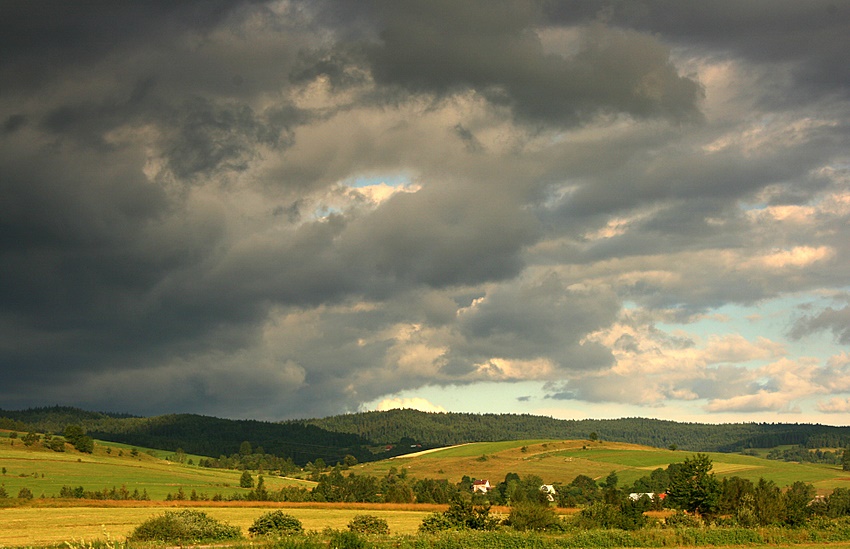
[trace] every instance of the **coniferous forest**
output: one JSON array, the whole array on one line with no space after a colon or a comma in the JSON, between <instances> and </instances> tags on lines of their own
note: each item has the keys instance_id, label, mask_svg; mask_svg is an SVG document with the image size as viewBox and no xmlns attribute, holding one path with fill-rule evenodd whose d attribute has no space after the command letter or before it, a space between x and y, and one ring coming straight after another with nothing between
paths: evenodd
<instances>
[{"instance_id":1,"label":"coniferous forest","mask_svg":"<svg viewBox=\"0 0 850 549\"><path fill-rule=\"evenodd\" d=\"M51 407L16 411L0 411L0 428L60 434L70 425L79 425L93 438L173 451L177 450L214 457L236 454L245 442L262 451L301 464L320 459L329 464L340 462L347 456L353 456L360 462L386 458L391 453L403 453L415 445L418 449L473 442L531 439L575 439L596 438L666 448L673 446L686 451L740 452L752 448L770 448L782 445L796 445L802 448L842 448L850 445L850 428L811 424L747 423L721 425L677 422L642 418L629 418L606 420L561 420L543 416L503 414L429 413L409 409L339 415L326 418L277 422L226 419L190 414L180 414L146 417L94 412L66 407Z\"/></svg>"}]
</instances>

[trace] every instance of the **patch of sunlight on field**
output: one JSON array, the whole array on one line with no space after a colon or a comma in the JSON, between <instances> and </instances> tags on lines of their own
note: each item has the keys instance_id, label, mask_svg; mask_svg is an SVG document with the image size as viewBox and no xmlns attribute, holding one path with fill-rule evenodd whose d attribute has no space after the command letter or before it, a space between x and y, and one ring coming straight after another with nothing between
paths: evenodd
<instances>
[{"instance_id":1,"label":"patch of sunlight on field","mask_svg":"<svg viewBox=\"0 0 850 549\"><path fill-rule=\"evenodd\" d=\"M737 473L759 469L764 469L763 465L751 464L729 463L713 462L713 472L718 475L729 476Z\"/></svg>"}]
</instances>

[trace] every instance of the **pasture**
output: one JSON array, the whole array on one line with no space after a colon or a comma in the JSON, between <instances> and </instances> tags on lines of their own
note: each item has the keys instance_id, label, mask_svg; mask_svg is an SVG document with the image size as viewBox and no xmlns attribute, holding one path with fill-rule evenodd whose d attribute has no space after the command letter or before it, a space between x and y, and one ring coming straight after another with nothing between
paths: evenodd
<instances>
[{"instance_id":1,"label":"pasture","mask_svg":"<svg viewBox=\"0 0 850 549\"><path fill-rule=\"evenodd\" d=\"M343 529L356 514L368 513L386 519L393 534L414 534L423 518L441 506L415 505L164 501L167 495L183 491L187 498L192 491L209 496L247 493L248 489L239 487L240 471L202 468L188 463L176 463L170 454L98 441L92 454L81 454L68 446L64 453L38 447L26 447L20 439L10 439L8 433L0 433L0 482L10 497L0 511L0 547L43 546L77 540L123 540L138 524L171 508L199 508L213 517L247 530L256 518L271 509L280 508L300 519L307 530ZM684 460L693 453L603 441L569 440L527 440L468 444L353 466L350 471L360 475L384 476L393 468L415 478L444 478L456 483L464 476L501 481L508 472L539 476L547 483L568 483L579 474L602 480L614 470L624 486L660 467ZM784 487L798 480L812 484L824 495L838 487L850 487L850 476L838 466L779 462L737 454L709 453L718 477L735 475L755 481L762 476ZM63 485L95 491L117 487L146 492L152 501L99 501L55 499ZM311 488L315 482L264 475L267 490L296 485ZM26 502L15 497L26 486L36 498ZM850 545L843 542L829 546L850 549ZM198 461L199 456L186 456L186 460Z\"/></svg>"},{"instance_id":2,"label":"pasture","mask_svg":"<svg viewBox=\"0 0 850 549\"><path fill-rule=\"evenodd\" d=\"M602 480L612 471L616 471L621 485L627 485L659 468L665 468L671 463L683 461L694 453L605 441L555 441L527 440L517 441L472 443L416 455L398 457L394 459L360 465L354 469L359 474L385 475L392 467L406 470L408 475L418 478L446 478L452 482L459 482L464 475L499 482L510 472L526 475L537 475L547 483L569 483L579 474ZM708 452L718 477L737 476L755 481L762 477L782 487L801 481L813 484L820 494L827 494L837 487L850 488L850 473L842 471L839 465L785 462L744 455Z\"/></svg>"},{"instance_id":3,"label":"pasture","mask_svg":"<svg viewBox=\"0 0 850 549\"><path fill-rule=\"evenodd\" d=\"M10 439L7 433L0 437L0 466L2 470L0 482L12 498L23 488L28 488L36 498L57 496L63 486L74 487L82 486L87 490L96 491L124 486L131 492L136 489L140 492L146 491L151 500L164 500L168 494L176 494L181 487L188 499L193 489L199 494L228 496L235 493L244 493L249 490L240 487L240 471L205 468L172 462L140 449L135 452L129 447L108 442L97 442L93 454L78 453L68 445L64 453L34 446L28 448L18 439ZM274 490L291 484L310 488L316 483L266 475L264 481L267 489Z\"/></svg>"}]
</instances>

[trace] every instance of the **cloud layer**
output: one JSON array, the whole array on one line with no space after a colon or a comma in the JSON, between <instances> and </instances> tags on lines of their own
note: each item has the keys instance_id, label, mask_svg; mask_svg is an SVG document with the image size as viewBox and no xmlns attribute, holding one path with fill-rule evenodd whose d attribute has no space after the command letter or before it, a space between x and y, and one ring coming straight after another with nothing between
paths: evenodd
<instances>
[{"instance_id":1,"label":"cloud layer","mask_svg":"<svg viewBox=\"0 0 850 549\"><path fill-rule=\"evenodd\" d=\"M433 398L402 397L425 388L534 381L541 389L513 403L490 402L493 412L571 401L588 407L615 402L671 417L687 407L711 421L717 414L806 413L832 418L848 410L847 355L850 288L850 92L848 6L830 2L719 2L687 7L675 2L418 2L246 1L236 2L149 2L134 7L102 1L78 7L8 3L0 23L0 320L3 408L61 404L146 414L189 411L232 417L283 419L355 411L368 402L448 408ZM787 303L782 320L727 315L730 309L756 314L761 305Z\"/></svg>"}]
</instances>

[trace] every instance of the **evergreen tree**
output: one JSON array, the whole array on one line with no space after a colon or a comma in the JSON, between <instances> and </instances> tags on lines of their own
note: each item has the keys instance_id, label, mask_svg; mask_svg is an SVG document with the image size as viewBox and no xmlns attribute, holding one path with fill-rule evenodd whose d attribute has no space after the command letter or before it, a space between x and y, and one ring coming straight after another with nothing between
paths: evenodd
<instances>
[{"instance_id":1,"label":"evergreen tree","mask_svg":"<svg viewBox=\"0 0 850 549\"><path fill-rule=\"evenodd\" d=\"M240 480L240 487L245 488L251 488L255 485L252 477L247 469L243 471Z\"/></svg>"},{"instance_id":2,"label":"evergreen tree","mask_svg":"<svg viewBox=\"0 0 850 549\"><path fill-rule=\"evenodd\" d=\"M714 513L718 506L721 493L720 484L712 471L712 461L707 455L697 454L692 457L686 458L684 462L671 473L670 480L669 499L674 506L680 509L705 515Z\"/></svg>"}]
</instances>

